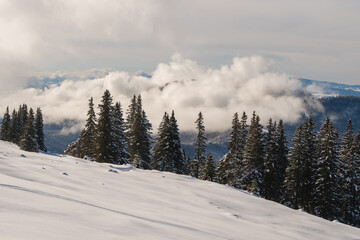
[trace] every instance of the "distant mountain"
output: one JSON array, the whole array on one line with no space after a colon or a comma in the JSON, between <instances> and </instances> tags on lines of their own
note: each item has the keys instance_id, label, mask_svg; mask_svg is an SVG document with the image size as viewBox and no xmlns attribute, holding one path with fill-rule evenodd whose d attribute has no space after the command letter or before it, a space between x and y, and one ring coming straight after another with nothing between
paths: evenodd
<instances>
[{"instance_id":1,"label":"distant mountain","mask_svg":"<svg viewBox=\"0 0 360 240\"><path fill-rule=\"evenodd\" d=\"M109 73L114 70L105 68L103 69L91 69L86 71L78 72L63 72L59 71L52 73L36 73L32 76L27 79L27 83L26 87L28 88L32 88L43 89L55 84L56 85L60 85L63 81L67 80L78 81L91 79L102 78L109 74Z\"/></svg>"},{"instance_id":2,"label":"distant mountain","mask_svg":"<svg viewBox=\"0 0 360 240\"><path fill-rule=\"evenodd\" d=\"M67 146L78 138L80 134L80 132L66 134L66 135L61 133L62 129L66 126L69 126L70 122L74 122L75 121L65 120L61 123L57 124L44 124L45 145L46 145L48 151L54 153L63 153Z\"/></svg>"},{"instance_id":3,"label":"distant mountain","mask_svg":"<svg viewBox=\"0 0 360 240\"><path fill-rule=\"evenodd\" d=\"M308 88L314 95L318 95L318 97L340 96L355 96L360 97L360 85L352 85L342 84L324 81L319 81L307 79L300 78L299 80L302 84L304 88Z\"/></svg>"},{"instance_id":4,"label":"distant mountain","mask_svg":"<svg viewBox=\"0 0 360 240\"><path fill-rule=\"evenodd\" d=\"M27 79L26 87L29 88L44 89L53 85L60 85L64 80L79 81L90 80L94 79L103 78L111 72L116 71L113 69L104 68L102 69L91 69L86 71L78 72L60 72L60 71L52 73L37 73ZM149 78L153 77L152 76L144 72L139 71L139 72L134 73L134 75Z\"/></svg>"}]
</instances>

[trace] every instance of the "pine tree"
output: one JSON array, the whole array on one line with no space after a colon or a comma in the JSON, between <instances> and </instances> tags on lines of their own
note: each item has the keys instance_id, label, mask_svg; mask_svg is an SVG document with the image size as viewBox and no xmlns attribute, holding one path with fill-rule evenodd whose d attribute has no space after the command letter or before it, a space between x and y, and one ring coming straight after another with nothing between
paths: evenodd
<instances>
[{"instance_id":1,"label":"pine tree","mask_svg":"<svg viewBox=\"0 0 360 240\"><path fill-rule=\"evenodd\" d=\"M191 163L190 157L187 155L184 149L182 149L182 157L184 161L184 164L183 173L181 174L188 175L190 174L189 169L189 167Z\"/></svg>"},{"instance_id":2,"label":"pine tree","mask_svg":"<svg viewBox=\"0 0 360 240\"><path fill-rule=\"evenodd\" d=\"M42 113L40 108L37 108L35 118L35 119L36 139L39 150L46 152L47 150L45 146L44 139L43 119Z\"/></svg>"},{"instance_id":3,"label":"pine tree","mask_svg":"<svg viewBox=\"0 0 360 240\"><path fill-rule=\"evenodd\" d=\"M26 122L27 124L28 113L28 109L26 104L24 104L19 106L18 114L19 118L19 127L20 133L19 131L20 136L22 136L25 128Z\"/></svg>"},{"instance_id":4,"label":"pine tree","mask_svg":"<svg viewBox=\"0 0 360 240\"><path fill-rule=\"evenodd\" d=\"M264 164L263 181L263 185L261 193L260 192L261 196L267 199L272 200L277 200L280 186L277 180L279 167L278 164L277 154L276 149L277 151L276 134L276 123L277 122L273 123L271 117L268 122L267 128L267 132L265 136L265 149Z\"/></svg>"},{"instance_id":5,"label":"pine tree","mask_svg":"<svg viewBox=\"0 0 360 240\"><path fill-rule=\"evenodd\" d=\"M11 120L9 125L9 129L10 141L14 143L18 143L20 138L20 132L18 124L19 122L18 118L18 114L15 109L14 109L11 116Z\"/></svg>"},{"instance_id":6,"label":"pine tree","mask_svg":"<svg viewBox=\"0 0 360 240\"><path fill-rule=\"evenodd\" d=\"M77 140L68 145L65 151L64 150L64 154L70 155L74 157L78 157L81 158L82 154L82 152L80 146L80 141L79 143L80 138L77 139Z\"/></svg>"},{"instance_id":7,"label":"pine tree","mask_svg":"<svg viewBox=\"0 0 360 240\"><path fill-rule=\"evenodd\" d=\"M126 115L127 113L126 124L126 130L128 131L130 130L132 126L134 121L135 115L137 104L136 96L134 95L127 110Z\"/></svg>"},{"instance_id":8,"label":"pine tree","mask_svg":"<svg viewBox=\"0 0 360 240\"><path fill-rule=\"evenodd\" d=\"M128 163L129 156L126 138L125 131L125 123L123 117L121 106L120 102L117 102L113 110L112 115L113 119L112 124L113 122L113 126L112 132L114 140L113 140L117 148L116 161L117 164L124 164Z\"/></svg>"},{"instance_id":9,"label":"pine tree","mask_svg":"<svg viewBox=\"0 0 360 240\"><path fill-rule=\"evenodd\" d=\"M88 117L86 121L85 127L81 132L79 138L68 146L64 153L72 156L82 158L86 156L92 158L96 156L96 142L97 134L96 115L94 109L93 99L92 96L89 100L89 109L87 115Z\"/></svg>"},{"instance_id":10,"label":"pine tree","mask_svg":"<svg viewBox=\"0 0 360 240\"><path fill-rule=\"evenodd\" d=\"M86 123L84 128L81 133L78 141L79 143L80 157L82 158L86 156L93 158L96 154L96 137L97 133L96 116L94 109L94 105L92 96L89 100L89 108L88 110Z\"/></svg>"},{"instance_id":11,"label":"pine tree","mask_svg":"<svg viewBox=\"0 0 360 240\"><path fill-rule=\"evenodd\" d=\"M244 147L245 149L246 139L248 134L248 130L247 119L248 118L246 113L244 112L243 112L240 123L240 129L239 134L240 142L238 146L239 148L239 153L242 153L243 156Z\"/></svg>"},{"instance_id":12,"label":"pine tree","mask_svg":"<svg viewBox=\"0 0 360 240\"><path fill-rule=\"evenodd\" d=\"M205 180L211 181L215 181L216 175L215 168L215 164L213 158L211 154L209 154L205 161L204 165L203 166L200 170L200 179Z\"/></svg>"},{"instance_id":13,"label":"pine tree","mask_svg":"<svg viewBox=\"0 0 360 240\"><path fill-rule=\"evenodd\" d=\"M185 151L183 149L184 153L185 154L183 154L186 160L186 172L183 174L187 175L190 175L191 173L191 169L192 161L189 155L186 155Z\"/></svg>"},{"instance_id":14,"label":"pine tree","mask_svg":"<svg viewBox=\"0 0 360 240\"><path fill-rule=\"evenodd\" d=\"M316 150L316 135L314 131L315 124L310 116L304 123L299 125L295 132L292 142L292 148L290 148L288 160L289 160L289 164L286 170L286 176L284 184L283 201L286 205L296 209L301 208L310 213L313 213L314 185L315 180L314 179L315 173L314 171L317 157Z\"/></svg>"},{"instance_id":15,"label":"pine tree","mask_svg":"<svg viewBox=\"0 0 360 240\"><path fill-rule=\"evenodd\" d=\"M339 166L341 166L340 160L338 154L338 150L339 146L338 141L338 134L328 117L320 129L318 139L317 155L318 157L316 165L316 180L314 188L315 190L314 208L315 214L329 220L339 219L341 197L340 194L340 188L342 180L339 174Z\"/></svg>"},{"instance_id":16,"label":"pine tree","mask_svg":"<svg viewBox=\"0 0 360 240\"><path fill-rule=\"evenodd\" d=\"M235 113L233 118L232 125L232 129L228 145L228 152L219 162L216 169L217 177L219 182L223 184L227 184L236 187L240 187L238 180L241 175L242 169L243 150L246 142L247 128L247 122L246 124L247 118L245 111L242 116L241 122L239 122L238 113Z\"/></svg>"},{"instance_id":17,"label":"pine tree","mask_svg":"<svg viewBox=\"0 0 360 240\"><path fill-rule=\"evenodd\" d=\"M34 122L35 118L34 117L34 113L32 108L30 108L27 119L26 124L24 129L23 134L21 137L19 145L22 150L33 152L37 152L39 151L37 142L36 137L36 131Z\"/></svg>"},{"instance_id":18,"label":"pine tree","mask_svg":"<svg viewBox=\"0 0 360 240\"><path fill-rule=\"evenodd\" d=\"M350 151L350 155L352 156L352 164L344 164L347 168L346 182L345 189L347 189L347 192L345 196L343 202L345 206L346 203L346 208L344 208L345 214L344 222L351 225L355 226L360 227L360 133L359 131L355 137L354 137Z\"/></svg>"},{"instance_id":19,"label":"pine tree","mask_svg":"<svg viewBox=\"0 0 360 240\"><path fill-rule=\"evenodd\" d=\"M141 128L140 148L141 163L139 165L140 168L145 169L151 169L151 154L152 136L151 138L152 125L147 118L145 111L143 109L142 113L141 124Z\"/></svg>"},{"instance_id":20,"label":"pine tree","mask_svg":"<svg viewBox=\"0 0 360 240\"><path fill-rule=\"evenodd\" d=\"M148 120L146 115L142 108L142 104L141 95L139 95L136 100L136 105L134 117L132 125L127 134L128 136L128 144L130 156L130 162L136 167L144 169L151 169L151 156L150 152L151 146L151 135L152 125Z\"/></svg>"},{"instance_id":21,"label":"pine tree","mask_svg":"<svg viewBox=\"0 0 360 240\"><path fill-rule=\"evenodd\" d=\"M286 175L284 183L284 190L282 202L286 205L293 208L297 209L303 207L302 190L301 188L303 179L302 180L303 175L304 155L303 127L303 124L301 124L297 127L291 142L292 146L289 151L289 155L288 158L289 164L286 170Z\"/></svg>"},{"instance_id":22,"label":"pine tree","mask_svg":"<svg viewBox=\"0 0 360 240\"><path fill-rule=\"evenodd\" d=\"M353 131L353 127L350 119L349 121L344 136L342 143L342 148L340 154L343 163L342 170L343 179L342 194L343 198L342 209L343 217L342 215L343 222L347 224L356 225L356 221L360 218L359 210L359 206L360 202L357 201L358 190L360 186L358 178L360 178L359 171L360 164L359 160L360 154L360 137L359 133L354 137Z\"/></svg>"},{"instance_id":23,"label":"pine tree","mask_svg":"<svg viewBox=\"0 0 360 240\"><path fill-rule=\"evenodd\" d=\"M181 148L181 144L180 140L178 127L173 110L170 118L165 111L162 121L159 126L158 132L158 136L156 139L153 150L152 165L155 169L162 171L167 171L182 174L186 173L186 165Z\"/></svg>"},{"instance_id":24,"label":"pine tree","mask_svg":"<svg viewBox=\"0 0 360 240\"><path fill-rule=\"evenodd\" d=\"M348 119L348 123L343 138L341 146L340 155L343 165L341 169L342 171L340 174L342 175L343 179L342 195L344 198L342 206L343 220L345 223L350 224L353 222L352 217L352 213L349 212L352 210L352 202L354 193L353 189L352 168L354 156L354 153L352 148L354 137L352 121Z\"/></svg>"},{"instance_id":25,"label":"pine tree","mask_svg":"<svg viewBox=\"0 0 360 240\"><path fill-rule=\"evenodd\" d=\"M348 160L347 157L350 157L349 153L352 146L352 142L354 137L352 121L350 120L348 120L348 125L347 123L346 131L344 134L340 152L340 156L343 160L347 161Z\"/></svg>"},{"instance_id":26,"label":"pine tree","mask_svg":"<svg viewBox=\"0 0 360 240\"><path fill-rule=\"evenodd\" d=\"M8 108L7 106L6 111L3 117L1 128L1 137L0 139L6 141L10 141L10 136L9 132L10 128L10 122L11 120L9 112L9 106Z\"/></svg>"},{"instance_id":27,"label":"pine tree","mask_svg":"<svg viewBox=\"0 0 360 240\"><path fill-rule=\"evenodd\" d=\"M169 141L170 139L171 158L173 159L174 165L174 172L178 174L185 174L186 170L186 164L185 159L182 153L181 143L178 125L175 116L174 112L173 110L171 116L169 120L170 136Z\"/></svg>"},{"instance_id":28,"label":"pine tree","mask_svg":"<svg viewBox=\"0 0 360 240\"><path fill-rule=\"evenodd\" d=\"M154 145L152 153L152 167L160 171L173 171L173 162L171 162L170 150L169 145L169 139L170 135L169 131L170 129L169 124L170 126L170 120L168 115L165 111L161 122L158 129L158 134L156 139Z\"/></svg>"},{"instance_id":29,"label":"pine tree","mask_svg":"<svg viewBox=\"0 0 360 240\"><path fill-rule=\"evenodd\" d=\"M231 170L234 168L233 163L233 159L232 155L228 152L220 159L216 167L217 182L221 184L226 184L232 186L233 186L231 183L235 184L234 183L232 176L233 176Z\"/></svg>"},{"instance_id":30,"label":"pine tree","mask_svg":"<svg viewBox=\"0 0 360 240\"><path fill-rule=\"evenodd\" d=\"M283 182L284 184L286 174L285 174L288 163L287 154L288 156L288 144L286 136L283 125L283 122L280 118L278 125L277 124L276 137L275 135L276 141L276 150L277 168L276 166L277 171L277 175L275 180L273 184L277 186L274 188L278 190L274 193L274 199L275 201L280 202L282 194L283 194Z\"/></svg>"},{"instance_id":31,"label":"pine tree","mask_svg":"<svg viewBox=\"0 0 360 240\"><path fill-rule=\"evenodd\" d=\"M260 123L260 119L258 115L257 116L254 111L249 130L244 149L244 161L243 159L244 167L244 174L241 179L243 184L245 185L245 189L249 191L254 193L259 194L262 186L263 180L264 156L264 151L262 130L262 126Z\"/></svg>"},{"instance_id":32,"label":"pine tree","mask_svg":"<svg viewBox=\"0 0 360 240\"><path fill-rule=\"evenodd\" d=\"M198 178L199 176L199 172L200 168L204 165L205 159L206 146L205 127L203 121L204 121L203 116L201 112L199 112L197 120L194 122L196 123L197 137L195 143L195 154L194 159L192 162L191 171L191 175L194 177Z\"/></svg>"},{"instance_id":33,"label":"pine tree","mask_svg":"<svg viewBox=\"0 0 360 240\"><path fill-rule=\"evenodd\" d=\"M305 211L313 214L314 202L314 197L315 192L314 187L316 179L315 180L316 173L315 173L317 158L317 137L314 131L315 125L311 116L309 116L306 120L304 124L302 136L303 146L303 160L302 171L301 194L302 203L301 206Z\"/></svg>"},{"instance_id":34,"label":"pine tree","mask_svg":"<svg viewBox=\"0 0 360 240\"><path fill-rule=\"evenodd\" d=\"M113 121L112 114L112 108L113 110L112 102L112 98L109 90L106 90L99 105L99 110L100 108L98 123L97 125L95 145L96 146L95 153L95 160L99 162L103 162L116 163L117 159L116 158L116 152L117 154L115 142L113 140L112 132L113 126L112 119Z\"/></svg>"},{"instance_id":35,"label":"pine tree","mask_svg":"<svg viewBox=\"0 0 360 240\"><path fill-rule=\"evenodd\" d=\"M134 154L135 156L135 147L137 146L132 146L132 142L133 143L131 140L133 139L132 134L133 134L131 130L134 122L135 114L137 106L137 99L135 95L134 94L130 102L130 104L126 112L127 118L126 116L125 127L125 131L127 142L129 157L130 164L131 163L133 163L134 159L135 159ZM137 157L136 157L137 160L139 158Z\"/></svg>"}]
</instances>

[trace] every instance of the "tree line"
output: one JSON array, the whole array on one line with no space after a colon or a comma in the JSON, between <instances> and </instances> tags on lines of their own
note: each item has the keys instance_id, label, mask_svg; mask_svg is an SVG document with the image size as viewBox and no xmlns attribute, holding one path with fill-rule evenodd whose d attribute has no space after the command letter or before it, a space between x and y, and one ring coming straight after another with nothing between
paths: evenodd
<instances>
[{"instance_id":1,"label":"tree line","mask_svg":"<svg viewBox=\"0 0 360 240\"><path fill-rule=\"evenodd\" d=\"M360 131L355 135L353 129L352 120L348 121L347 128L342 140L338 137L338 132L329 118L325 120L319 131L315 132L315 124L311 116L297 127L289 148L281 120L277 123L270 119L265 129L260 123L260 117L254 113L249 126L245 125L247 117L244 112L240 122L237 113L234 115L231 134L228 146L228 152L218 163L215 171L218 182L246 190L264 198L278 202L295 209L302 209L307 212L331 220L335 220L355 226L360 227Z\"/></svg>"},{"instance_id":2,"label":"tree line","mask_svg":"<svg viewBox=\"0 0 360 240\"><path fill-rule=\"evenodd\" d=\"M125 164L129 163L138 168L151 169L189 175L200 179L212 181L242 189L267 199L275 201L296 209L302 209L307 212L331 220L337 220L355 226L360 226L360 133L354 134L351 120L349 120L346 132L342 140L338 137L338 133L328 117L317 133L315 129L315 124L311 116L298 125L290 144L287 142L282 119L276 123L270 118L265 128L261 125L259 116L254 112L248 126L248 117L244 111L241 116L235 113L232 122L232 127L228 145L228 153L216 164L210 154L206 155L206 143L204 117L200 111L195 123L197 134L195 141L195 156L191 159L181 147L179 130L174 111L170 114L165 112L157 130L156 138L152 139L152 125L148 120L142 105L141 95L134 95L124 117L120 102L113 103L111 93L106 90L98 107L99 111L95 114L93 98L90 97L86 123L77 140L68 146L65 153L78 157L91 159L100 162L108 162L118 164ZM10 140L8 136L25 136L25 126L22 134L6 134L11 128L10 119L23 119L23 106L10 118L7 110L4 117L1 134L2 139L19 143L22 140ZM26 126L35 121L27 119Z\"/></svg>"},{"instance_id":3,"label":"tree line","mask_svg":"<svg viewBox=\"0 0 360 240\"><path fill-rule=\"evenodd\" d=\"M37 152L42 151L46 152L47 150L44 143L43 116L40 108L36 108L36 114L32 108L28 109L27 104L19 105L18 112L14 109L10 115L9 111L9 107L7 107L4 115L2 121L1 127L0 140L11 142L17 144L21 149L26 151Z\"/></svg>"}]
</instances>

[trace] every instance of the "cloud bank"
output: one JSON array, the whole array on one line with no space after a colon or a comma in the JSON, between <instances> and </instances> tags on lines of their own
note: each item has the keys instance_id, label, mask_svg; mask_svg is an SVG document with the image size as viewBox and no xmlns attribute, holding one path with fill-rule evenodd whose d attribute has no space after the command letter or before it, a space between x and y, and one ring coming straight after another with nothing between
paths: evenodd
<instances>
[{"instance_id":1,"label":"cloud bank","mask_svg":"<svg viewBox=\"0 0 360 240\"><path fill-rule=\"evenodd\" d=\"M304 90L298 80L288 75L269 71L270 63L260 56L241 58L234 58L232 64L223 66L217 69L207 68L191 60L183 58L180 54L174 54L170 63L160 63L152 73L150 78L137 74L121 71L111 71L105 77L83 80L65 80L59 85L51 85L44 89L29 88L16 91L1 98L0 105L4 110L7 104L13 109L24 102L33 107L38 106L42 108L46 123L58 123L66 119L72 119L80 121L79 125L69 126L68 130L75 131L80 129L85 119L88 108L88 99L94 96L94 102L98 104L105 89L109 89L115 101L120 101L125 111L133 94L142 94L144 109L156 130L164 112L174 110L179 123L180 130L194 130L194 122L200 110L204 113L206 130L224 130L230 127L232 117L235 112L246 111L249 117L254 110L258 113L264 124L270 117L276 120L282 119L287 122L294 123L311 107L321 111L322 107L311 95Z\"/></svg>"}]
</instances>

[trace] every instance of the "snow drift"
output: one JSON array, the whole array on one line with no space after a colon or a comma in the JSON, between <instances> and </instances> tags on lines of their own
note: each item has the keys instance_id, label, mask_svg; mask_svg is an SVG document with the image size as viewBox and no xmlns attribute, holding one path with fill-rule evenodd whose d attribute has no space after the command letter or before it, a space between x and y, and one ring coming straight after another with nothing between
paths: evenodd
<instances>
[{"instance_id":1,"label":"snow drift","mask_svg":"<svg viewBox=\"0 0 360 240\"><path fill-rule=\"evenodd\" d=\"M148 239L308 239L337 239L360 239L360 230L343 224L330 222L303 212L290 209L276 203L255 197L245 192L215 183L198 180L191 177L156 171L147 171L135 169L128 165L101 164L71 157L24 152L15 145L0 141L0 235L2 239Z\"/></svg>"}]
</instances>

